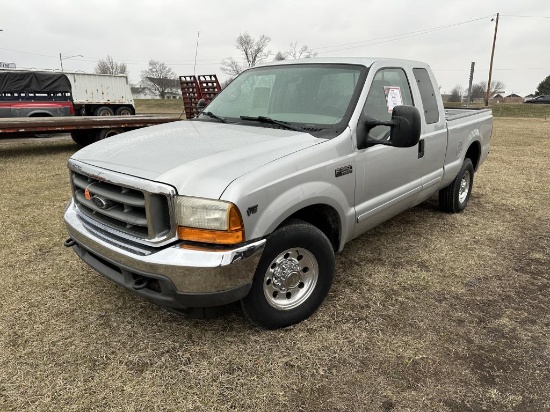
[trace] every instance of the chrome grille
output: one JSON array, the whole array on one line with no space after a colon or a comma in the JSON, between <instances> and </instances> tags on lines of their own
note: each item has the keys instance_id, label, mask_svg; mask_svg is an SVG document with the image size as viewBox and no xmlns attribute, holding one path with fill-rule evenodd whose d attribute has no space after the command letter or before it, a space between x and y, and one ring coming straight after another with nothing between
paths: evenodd
<instances>
[{"instance_id":1,"label":"chrome grille","mask_svg":"<svg viewBox=\"0 0 550 412\"><path fill-rule=\"evenodd\" d=\"M157 241L169 237L172 231L169 200L166 195L153 193L98 179L72 170L71 175L74 201L81 213L91 219L100 223L105 226L146 241Z\"/></svg>"}]
</instances>

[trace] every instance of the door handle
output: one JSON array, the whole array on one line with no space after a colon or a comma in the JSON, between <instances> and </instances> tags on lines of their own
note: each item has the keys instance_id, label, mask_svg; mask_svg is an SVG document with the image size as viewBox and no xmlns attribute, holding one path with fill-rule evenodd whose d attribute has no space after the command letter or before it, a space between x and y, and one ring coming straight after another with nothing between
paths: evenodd
<instances>
[{"instance_id":1,"label":"door handle","mask_svg":"<svg viewBox=\"0 0 550 412\"><path fill-rule=\"evenodd\" d=\"M418 157L419 159L424 157L425 149L425 143L423 139L421 140L419 140L418 151Z\"/></svg>"}]
</instances>

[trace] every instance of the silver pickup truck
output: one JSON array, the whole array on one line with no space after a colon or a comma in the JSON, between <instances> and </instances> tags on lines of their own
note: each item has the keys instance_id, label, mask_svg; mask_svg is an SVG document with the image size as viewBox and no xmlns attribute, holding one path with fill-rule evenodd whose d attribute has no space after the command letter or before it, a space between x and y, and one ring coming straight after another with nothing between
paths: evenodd
<instances>
[{"instance_id":1,"label":"silver pickup truck","mask_svg":"<svg viewBox=\"0 0 550 412\"><path fill-rule=\"evenodd\" d=\"M68 162L73 196L64 216L70 238L65 241L88 265L115 282L172 311L188 313L240 301L249 320L266 328L279 328L305 320L320 306L330 289L335 269L335 255L353 238L439 192L440 209L457 214L466 207L472 188L474 175L489 153L492 126L492 111L460 109L445 111L433 73L426 63L405 60L361 58L316 58L272 63L244 71L211 102L197 118L128 132L93 144L75 153Z\"/></svg>"}]
</instances>

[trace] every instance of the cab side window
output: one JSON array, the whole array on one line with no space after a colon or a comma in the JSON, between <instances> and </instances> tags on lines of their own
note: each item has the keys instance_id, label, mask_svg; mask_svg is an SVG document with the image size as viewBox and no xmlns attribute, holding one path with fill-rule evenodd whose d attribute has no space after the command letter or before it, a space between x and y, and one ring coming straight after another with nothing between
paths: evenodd
<instances>
[{"instance_id":1,"label":"cab side window","mask_svg":"<svg viewBox=\"0 0 550 412\"><path fill-rule=\"evenodd\" d=\"M369 116L381 121L387 121L391 120L392 110L395 105L413 105L412 95L407 77L404 71L399 68L380 69L376 74L371 85L363 111L363 116ZM369 137L378 140L385 140L389 138L390 126L378 126L370 130Z\"/></svg>"}]
</instances>

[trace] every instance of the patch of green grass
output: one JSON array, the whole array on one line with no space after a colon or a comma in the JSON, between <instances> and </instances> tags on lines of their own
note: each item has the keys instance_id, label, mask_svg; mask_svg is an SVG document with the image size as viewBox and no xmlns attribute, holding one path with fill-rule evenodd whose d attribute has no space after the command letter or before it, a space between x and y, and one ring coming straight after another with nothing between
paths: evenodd
<instances>
[{"instance_id":1,"label":"patch of green grass","mask_svg":"<svg viewBox=\"0 0 550 412\"><path fill-rule=\"evenodd\" d=\"M182 113L184 109L182 99L136 99L134 101L137 114L169 114Z\"/></svg>"}]
</instances>

